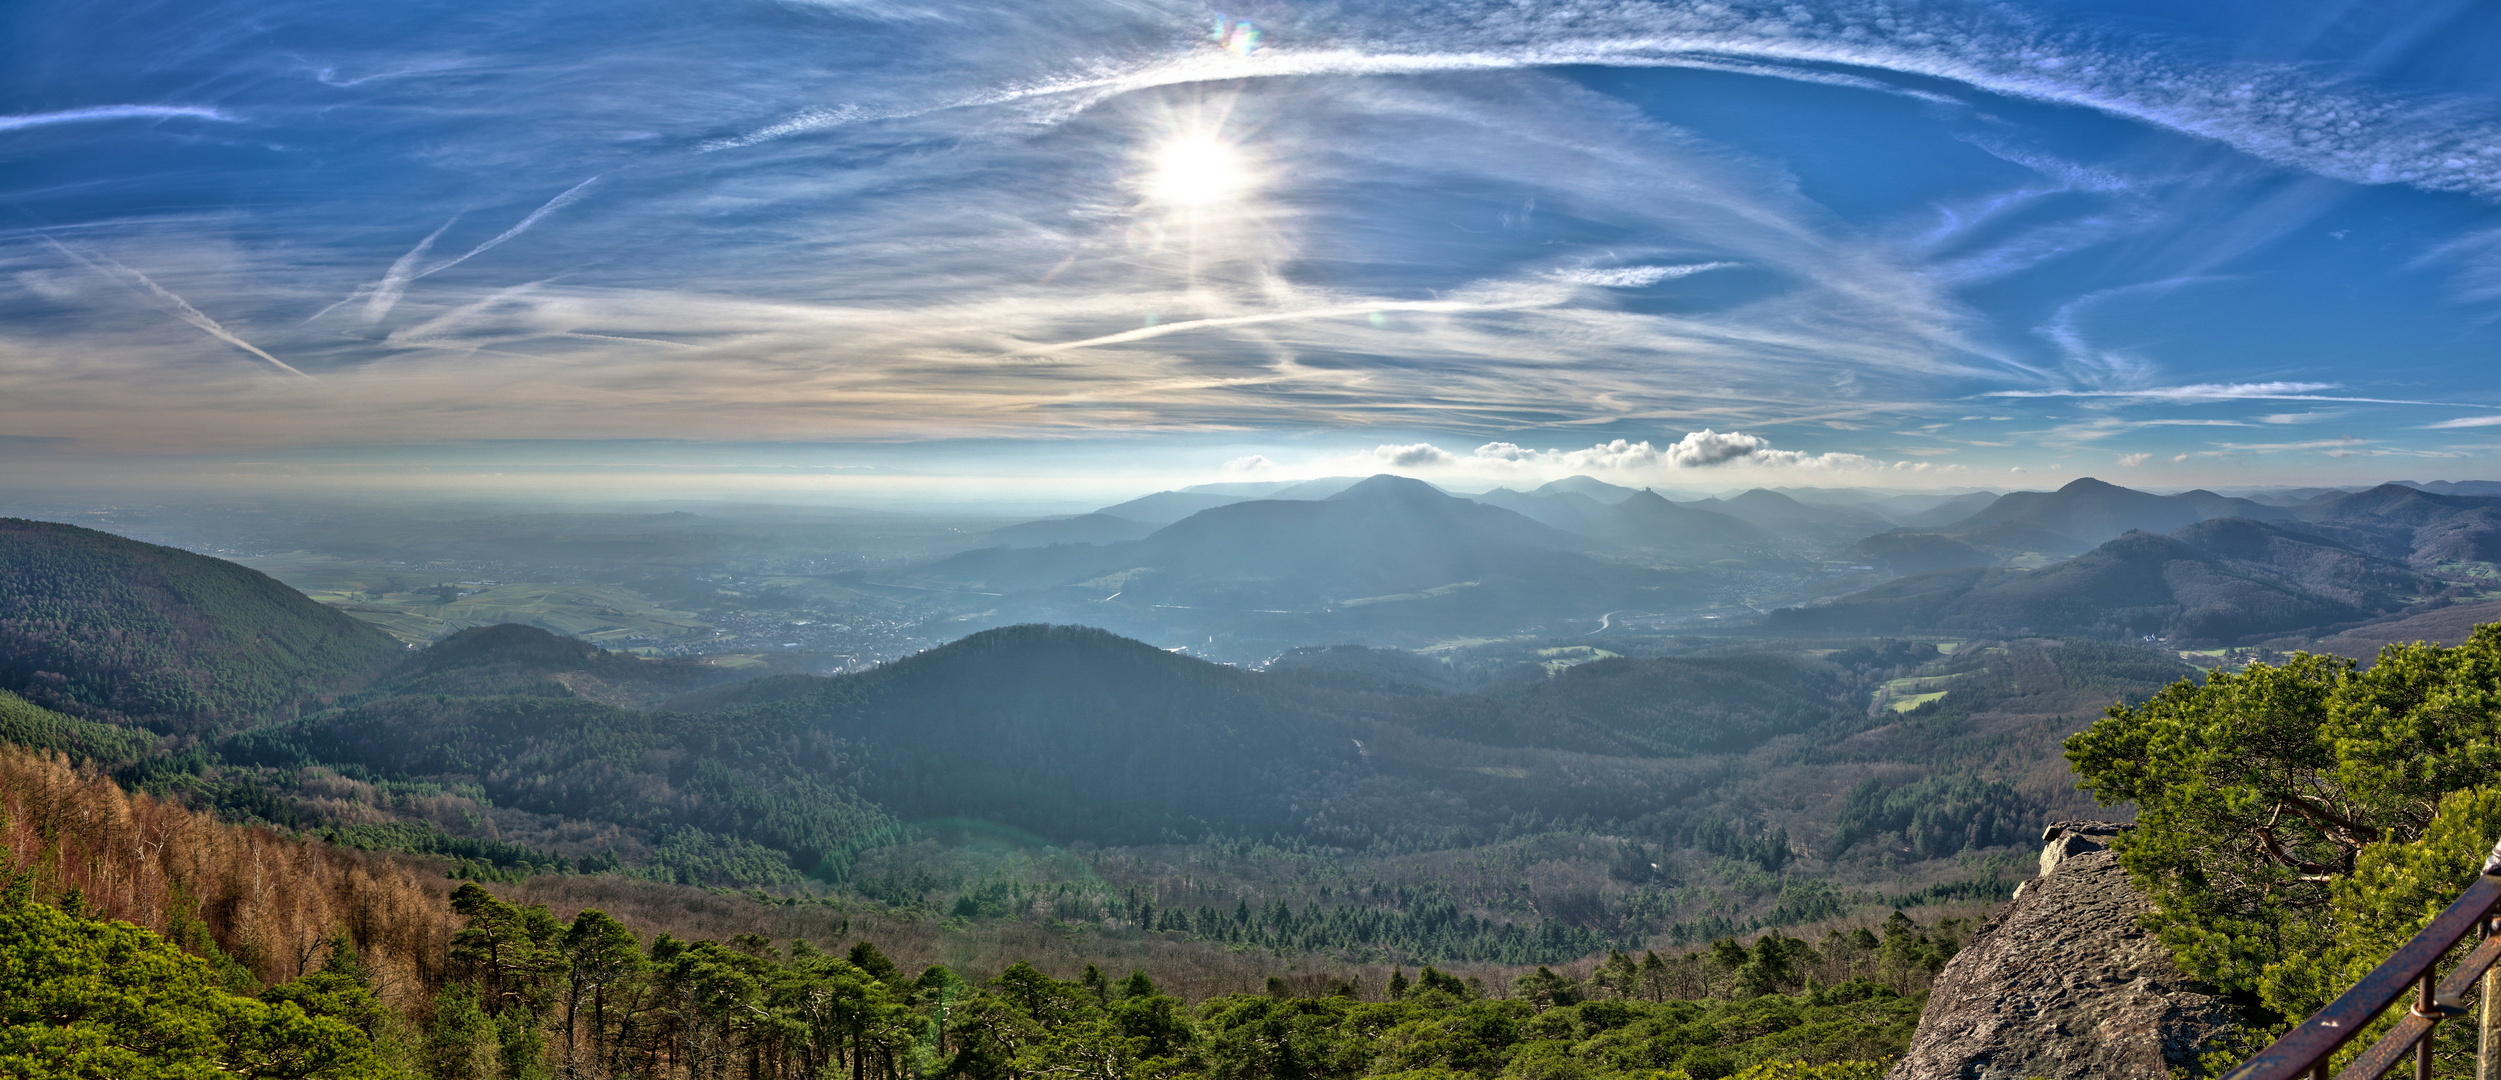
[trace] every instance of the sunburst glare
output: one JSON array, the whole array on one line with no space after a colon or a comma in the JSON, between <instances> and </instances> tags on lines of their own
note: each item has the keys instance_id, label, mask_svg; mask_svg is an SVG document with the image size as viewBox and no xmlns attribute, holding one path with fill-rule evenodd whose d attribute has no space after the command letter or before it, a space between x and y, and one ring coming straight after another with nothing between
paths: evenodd
<instances>
[{"instance_id":1,"label":"sunburst glare","mask_svg":"<svg viewBox=\"0 0 2501 1080\"><path fill-rule=\"evenodd\" d=\"M1157 149L1152 156L1152 171L1145 184L1146 194L1156 202L1188 207L1201 207L1235 200L1255 186L1249 162L1239 149L1211 135L1178 136Z\"/></svg>"}]
</instances>

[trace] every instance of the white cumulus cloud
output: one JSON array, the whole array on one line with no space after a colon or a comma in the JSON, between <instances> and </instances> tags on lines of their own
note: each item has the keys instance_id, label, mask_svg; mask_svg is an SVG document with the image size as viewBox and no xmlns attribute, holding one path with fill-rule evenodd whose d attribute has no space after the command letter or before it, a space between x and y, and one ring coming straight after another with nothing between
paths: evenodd
<instances>
[{"instance_id":1,"label":"white cumulus cloud","mask_svg":"<svg viewBox=\"0 0 2501 1080\"><path fill-rule=\"evenodd\" d=\"M1405 445L1380 445L1370 452L1370 458L1381 464L1394 467L1410 468L1451 465L1457 460L1453 455L1429 443L1416 443Z\"/></svg>"},{"instance_id":2,"label":"white cumulus cloud","mask_svg":"<svg viewBox=\"0 0 2501 1080\"><path fill-rule=\"evenodd\" d=\"M1253 454L1229 460L1222 467L1222 471L1229 475L1263 475L1277 471L1278 467L1275 462L1263 455Z\"/></svg>"}]
</instances>

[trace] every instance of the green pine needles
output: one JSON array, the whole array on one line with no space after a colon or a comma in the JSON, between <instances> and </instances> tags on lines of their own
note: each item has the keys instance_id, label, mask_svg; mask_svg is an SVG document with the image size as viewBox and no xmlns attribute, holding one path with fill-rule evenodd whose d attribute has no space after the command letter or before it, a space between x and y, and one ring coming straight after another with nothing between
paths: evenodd
<instances>
[{"instance_id":1,"label":"green pine needles","mask_svg":"<svg viewBox=\"0 0 2501 1080\"><path fill-rule=\"evenodd\" d=\"M2284 664L2213 673L2201 687L2183 681L2135 707L2119 706L2065 745L2083 785L2104 803L2135 802L2141 827L2117 841L2120 859L2153 900L2161 936L2188 972L2231 990L2252 993L2283 1018L2295 1021L2325 1004L2415 932L2474 878L2501 827L2501 625L2486 625L2461 646L2389 646L2367 670L2340 658L2297 654Z\"/></svg>"}]
</instances>

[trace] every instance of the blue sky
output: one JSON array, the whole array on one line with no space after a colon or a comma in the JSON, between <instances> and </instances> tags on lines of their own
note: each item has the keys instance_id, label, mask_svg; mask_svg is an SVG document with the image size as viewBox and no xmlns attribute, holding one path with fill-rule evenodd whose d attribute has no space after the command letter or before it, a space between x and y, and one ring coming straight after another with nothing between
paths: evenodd
<instances>
[{"instance_id":1,"label":"blue sky","mask_svg":"<svg viewBox=\"0 0 2501 1080\"><path fill-rule=\"evenodd\" d=\"M2500 476L2501 9L2461 2L1952 5L1548 3L961 4L876 0L351 5L333 0L111 5L26 0L0 13L0 453L65 483L142 473L194 482L581 482L802 493L1068 491L1072 497L1203 480L1397 470L1462 487L1533 483L1572 471L1693 491L1757 484L2037 487L2082 474L2159 488Z\"/></svg>"}]
</instances>

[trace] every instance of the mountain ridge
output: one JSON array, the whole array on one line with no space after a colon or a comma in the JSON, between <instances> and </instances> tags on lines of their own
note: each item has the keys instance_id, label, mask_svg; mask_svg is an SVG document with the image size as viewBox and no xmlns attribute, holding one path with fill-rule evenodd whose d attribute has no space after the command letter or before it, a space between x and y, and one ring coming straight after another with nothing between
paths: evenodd
<instances>
[{"instance_id":1,"label":"mountain ridge","mask_svg":"<svg viewBox=\"0 0 2501 1080\"><path fill-rule=\"evenodd\" d=\"M0 686L47 708L96 719L127 719L167 731L202 732L291 713L328 695L358 687L404 657L407 651L388 634L319 603L257 571L218 559L69 525L0 518Z\"/></svg>"},{"instance_id":2,"label":"mountain ridge","mask_svg":"<svg viewBox=\"0 0 2501 1080\"><path fill-rule=\"evenodd\" d=\"M2186 640L2227 642L2315 627L2357 622L2402 609L2449 588L2400 564L2326 539L2293 523L2263 522L2234 517L2193 522L2165 535L2134 530L2075 558L2034 570L1968 567L1919 573L1816 606L1783 609L1773 614L1772 625L1791 631L1861 630L1890 632L1912 627L1992 633L2084 634L2101 637L2154 633Z\"/></svg>"}]
</instances>

